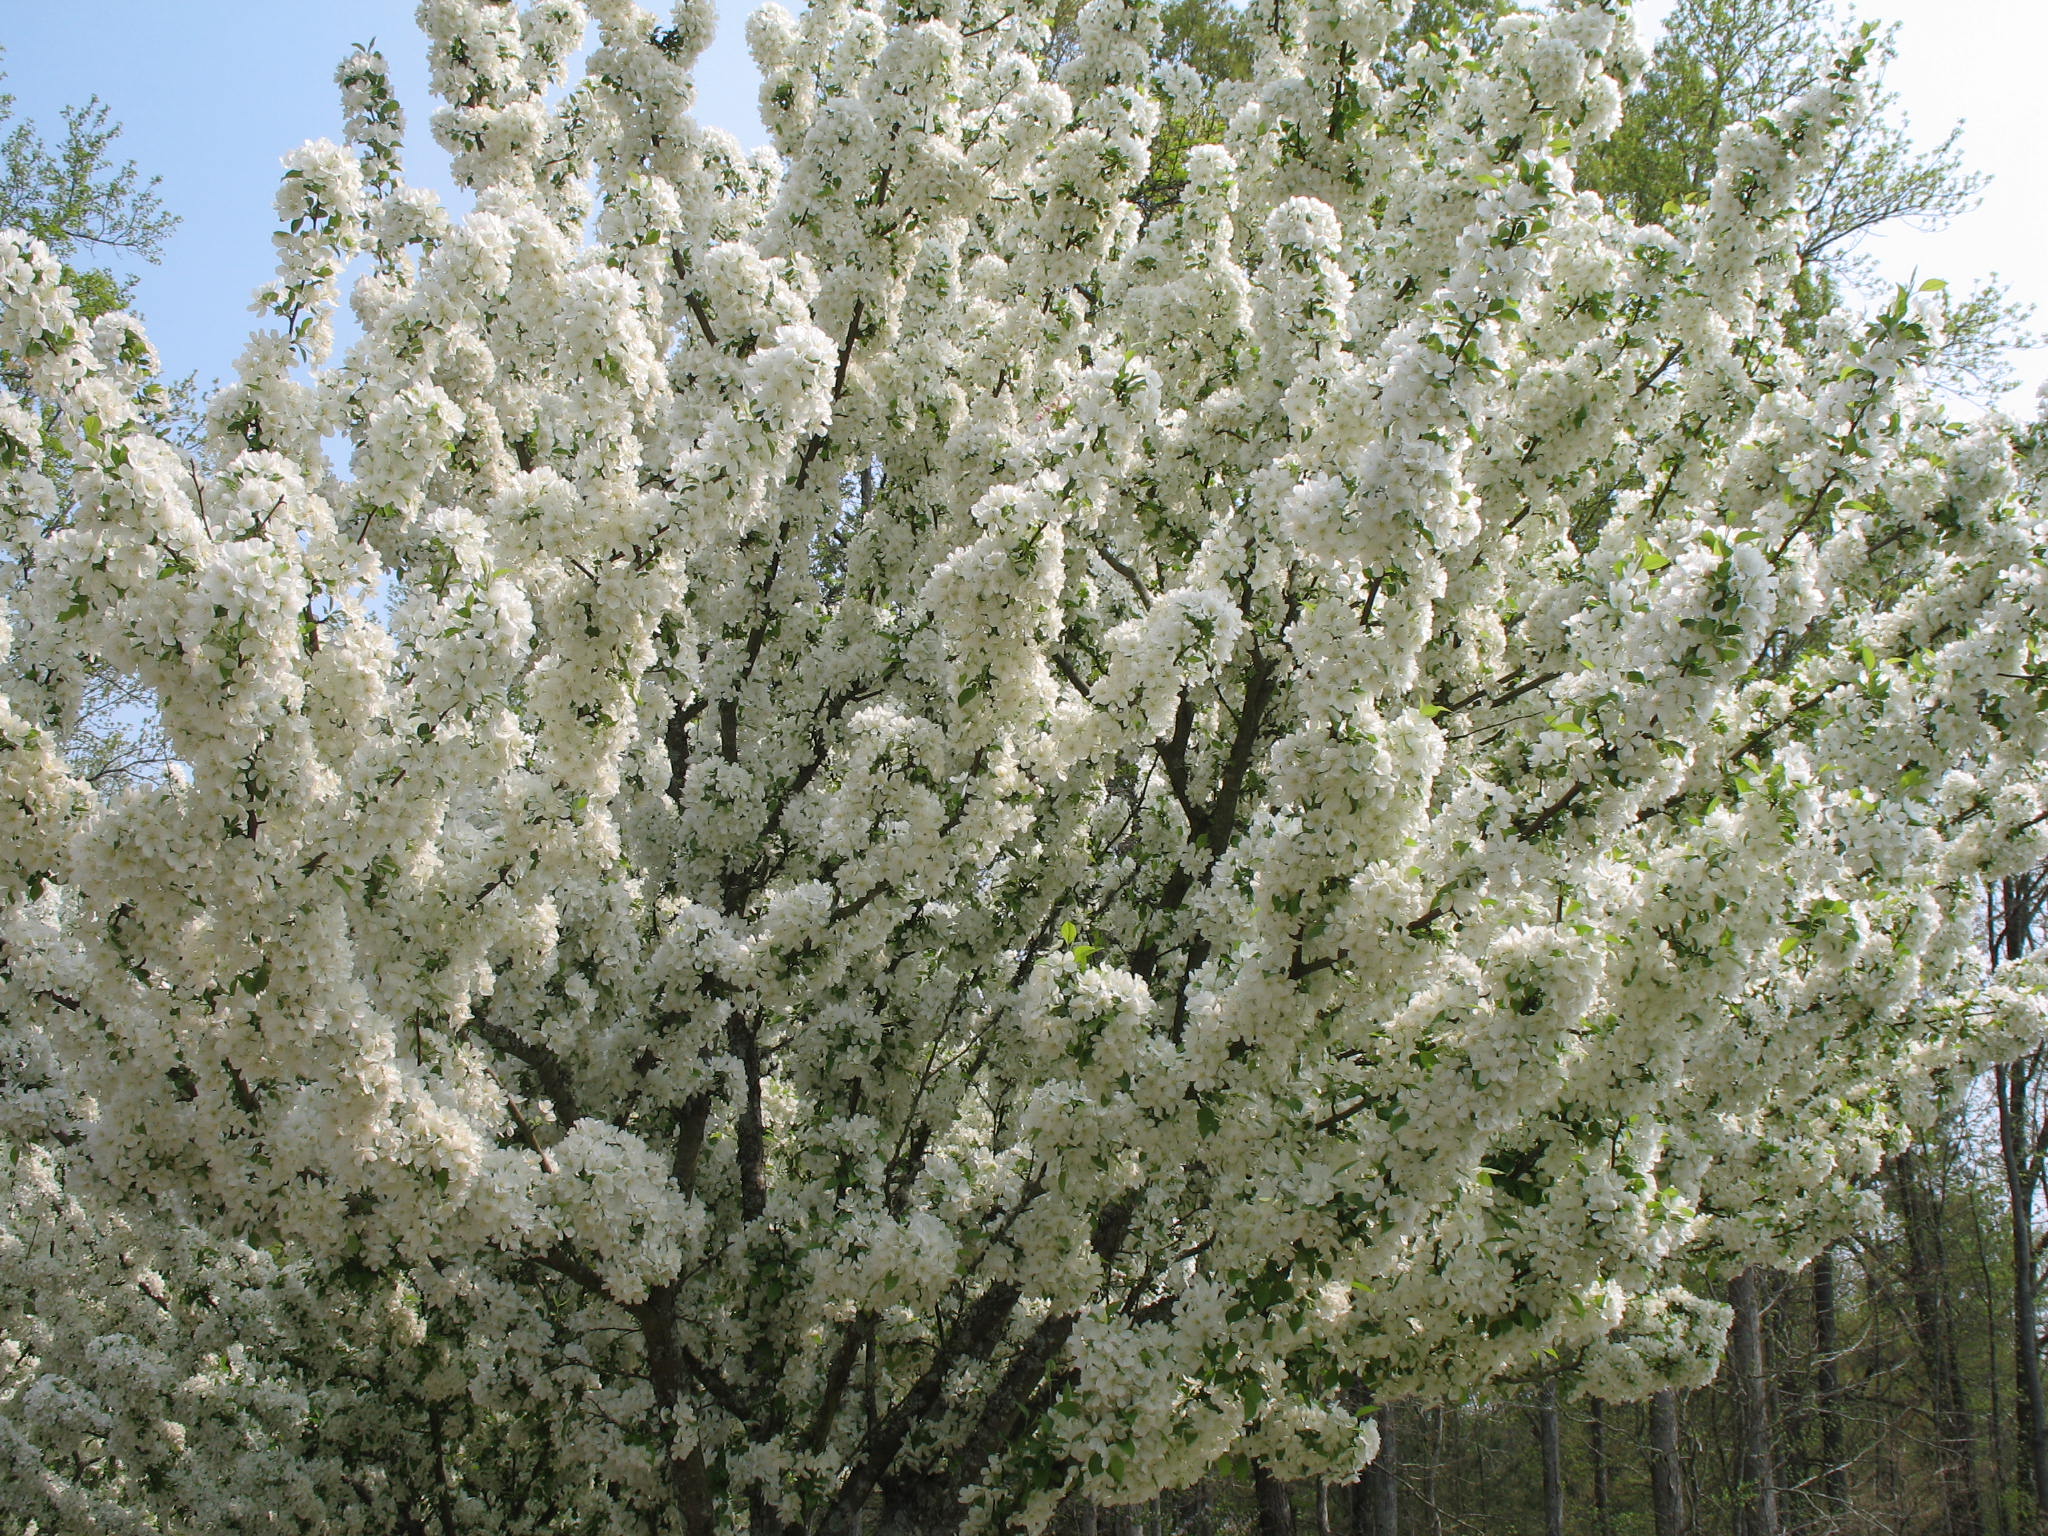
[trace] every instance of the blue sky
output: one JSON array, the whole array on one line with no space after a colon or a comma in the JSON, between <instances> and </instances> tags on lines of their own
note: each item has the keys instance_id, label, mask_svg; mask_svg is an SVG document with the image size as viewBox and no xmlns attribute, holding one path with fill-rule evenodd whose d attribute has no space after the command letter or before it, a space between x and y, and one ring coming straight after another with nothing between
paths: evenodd
<instances>
[{"instance_id":1,"label":"blue sky","mask_svg":"<svg viewBox=\"0 0 2048 1536\"><path fill-rule=\"evenodd\" d=\"M161 196L184 220L159 267L145 270L138 304L171 371L225 374L252 324L247 297L270 271L271 201L281 154L307 138L338 135L339 113L331 70L352 44L375 38L390 57L414 127L411 167L414 178L446 187L438 155L427 135L424 66L408 0L0 0L0 38L8 80L23 115L54 124L59 107L98 94L126 126L125 152L162 180ZM2048 316L2048 138L2041 111L2040 61L2048 56L2048 0L1860 0L1861 15L1902 23L1902 55L1891 74L1918 131L1933 137L1963 119L1967 160L1995 177L1983 206L1942 233L1894 232L1871 247L1887 277L1943 276L1959 286L1995 270ZM752 0L723 0L720 35L699 73L700 113L750 143L761 142L753 71L741 38ZM2029 385L2048 375L2048 351L2036 350L2018 360ZM1640 15L1652 30L1672 0L1642 0ZM2006 402L2013 414L2031 415L2030 389Z\"/></svg>"}]
</instances>

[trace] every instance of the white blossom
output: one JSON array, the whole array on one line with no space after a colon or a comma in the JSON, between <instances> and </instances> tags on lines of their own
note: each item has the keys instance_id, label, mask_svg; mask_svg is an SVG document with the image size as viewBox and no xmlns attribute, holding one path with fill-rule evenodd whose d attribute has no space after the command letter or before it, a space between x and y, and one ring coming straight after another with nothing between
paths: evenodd
<instances>
[{"instance_id":1,"label":"white blossom","mask_svg":"<svg viewBox=\"0 0 2048 1536\"><path fill-rule=\"evenodd\" d=\"M1220 135L1145 212L1164 103L1210 89L1151 62L1158 17L1138 0L1090 0L1055 71L1044 6L768 7L749 26L776 154L754 158L689 117L709 8L433 0L422 7L443 142L475 206L460 218L402 180L400 117L374 54L344 64L345 138L291 156L266 314L193 457L149 435L133 403L148 344L127 316L85 325L46 250L0 239L0 483L8 650L0 687L0 1316L0 1511L47 1527L387 1529L459 1420L465 1522L522 1531L517 1482L544 1454L565 1529L841 1528L874 1500L928 1529L1034 1527L1069 1493L1130 1503L1243 1451L1290 1475L1352 1476L1375 1452L1374 1404L1455 1397L1544 1370L1609 1399L1703 1378L1726 1318L1682 1287L1700 1263L1798 1263L1861 1209L1860 1185L1952 1072L2042 1037L2032 974L1983 990L1969 933L1981 883L2048 854L2041 521L2000 432L1956 428L1914 382L1932 335L1910 300L1788 340L1800 183L1859 108L1846 77L1727 137L1712 198L1665 229L1636 229L1572 190L1571 154L1611 126L1637 49L1610 0L1508 17L1497 58L1386 53L1403 8L1380 0L1281 0L1251 82L1214 89ZM66 754L87 678L146 688L177 760L158 782L104 792ZM911 1510L905 1468L945 1469L939 1505ZM349 264L360 336L330 355Z\"/></svg>"}]
</instances>

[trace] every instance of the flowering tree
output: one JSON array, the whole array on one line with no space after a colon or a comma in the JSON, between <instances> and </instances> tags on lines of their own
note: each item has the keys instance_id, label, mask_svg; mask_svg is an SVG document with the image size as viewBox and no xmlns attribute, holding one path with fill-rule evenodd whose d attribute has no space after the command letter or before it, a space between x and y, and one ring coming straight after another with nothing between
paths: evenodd
<instances>
[{"instance_id":1,"label":"flowering tree","mask_svg":"<svg viewBox=\"0 0 2048 1536\"><path fill-rule=\"evenodd\" d=\"M1912 382L1931 332L1912 301L1789 336L1802 178L1858 108L1855 58L1779 115L1727 134L1711 200L1667 230L1619 221L1572 187L1572 154L1612 127L1635 54L1616 0L1503 19L1483 60L1438 42L1397 52L1398 0L1275 0L1249 83L1158 64L1145 5L1092 0L1053 76L1047 13L960 1L762 11L750 29L775 151L749 156L687 115L710 11L591 3L601 38L574 87L550 101L587 22L574 0L426 0L441 140L476 205L460 222L400 176L398 116L374 54L343 67L351 140L290 157L270 311L194 460L149 434L133 405L149 349L125 316L84 323L44 251L0 250L9 657L0 727L0 1011L8 1141L37 1148L11 1207L60 1213L65 1166L152 1202L172 1337L122 1358L256 1392L269 1369L224 1367L209 1275L232 1270L298 1391L385 1393L389 1413L313 1423L386 1471L315 1477L240 1505L316 1527L381 1526L412 1476L447 1529L916 1530L1041 1523L1062 1495L1131 1501L1241 1454L1280 1474L1349 1475L1373 1453L1368 1406L1551 1366L1611 1398L1711 1371L1724 1315L1676 1286L1681 1264L1800 1260L1941 1070L2038 1030L2023 993L1969 991L1978 882L2047 853L2038 533L1997 428L1950 425ZM110 671L148 687L179 764L162 782L99 793L63 750L86 679ZM15 1388L9 1455L56 1465L114 1433ZM1136 206L1164 114L1223 126ZM150 1286L124 1247L71 1221L105 1298ZM352 1319L382 1319L371 1364L293 1343ZM213 1442L292 1444L272 1401ZM74 1370L32 1339L0 1362L27 1383ZM106 1393L97 1412L174 1419L178 1395ZM331 359L342 272L362 335Z\"/></svg>"}]
</instances>

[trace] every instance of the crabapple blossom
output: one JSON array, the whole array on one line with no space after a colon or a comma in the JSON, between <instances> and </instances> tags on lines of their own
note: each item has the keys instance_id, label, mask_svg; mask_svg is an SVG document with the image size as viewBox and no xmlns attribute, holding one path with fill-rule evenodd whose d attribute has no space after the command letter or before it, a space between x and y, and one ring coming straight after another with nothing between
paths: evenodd
<instances>
[{"instance_id":1,"label":"crabapple blossom","mask_svg":"<svg viewBox=\"0 0 2048 1536\"><path fill-rule=\"evenodd\" d=\"M1144 0L1090 0L1057 48L1050 5L824 0L750 23L773 150L752 154L689 115L705 0L660 21L626 0L426 0L435 133L474 203L459 217L403 178L403 122L374 53L342 65L346 138L289 157L267 313L191 456L150 434L131 402L152 363L131 320L85 325L45 250L0 239L0 496L7 654L0 685L0 1138L22 1151L0 1240L0 1453L22 1472L0 1502L20 1518L386 1530L426 1499L477 1531L1036 1529L1064 1496L1129 1503L1248 1453L1283 1475L1352 1476L1375 1452L1372 1406L1550 1370L1605 1397L1641 1395L1712 1371L1726 1315L1684 1289L1702 1266L1800 1262L1860 1209L1864 1180L1949 1072L2040 1038L2024 966L1985 991L1970 930L1980 883L2048 856L2042 526L1998 423L1955 424L1915 382L1936 323L1915 299L1795 325L1802 187L1861 109L1854 57L1772 119L1730 129L1711 197L1664 228L1632 225L1572 181L1641 62L1621 0L1569 0L1503 21L1489 56L1404 40L1402 0L1274 0L1248 83L1161 69ZM149 689L178 762L158 782L101 790L64 751L89 672ZM1142 208L1165 98L1223 125ZM47 1311L64 1261L84 1290Z\"/></svg>"}]
</instances>

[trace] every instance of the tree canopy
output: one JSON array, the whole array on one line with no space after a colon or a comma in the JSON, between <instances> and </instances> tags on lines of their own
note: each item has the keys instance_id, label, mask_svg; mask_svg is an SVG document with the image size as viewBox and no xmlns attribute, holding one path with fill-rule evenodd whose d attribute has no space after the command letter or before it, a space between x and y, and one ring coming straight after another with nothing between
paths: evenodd
<instances>
[{"instance_id":1,"label":"tree canopy","mask_svg":"<svg viewBox=\"0 0 2048 1536\"><path fill-rule=\"evenodd\" d=\"M98 98L63 111L64 132L53 146L32 122L15 121L15 97L0 93L0 227L16 228L42 243L66 266L67 281L81 309L92 316L122 307L132 299L132 273L121 270L136 261L157 262L163 244L178 222L155 195L156 178L145 181L134 162L113 160L110 149L122 131Z\"/></svg>"},{"instance_id":2,"label":"tree canopy","mask_svg":"<svg viewBox=\"0 0 2048 1536\"><path fill-rule=\"evenodd\" d=\"M1949 1070L2012 1055L2043 1032L2024 964L1987 983L1973 927L1983 886L2048 854L2040 522L2001 424L1952 421L1917 377L1940 343L1936 296L1815 310L1808 192L1864 121L1865 44L1720 139L1706 195L1640 224L1576 182L1644 63L1615 0L1418 31L1397 2L1274 0L1239 46L1129 0L1059 11L959 0L762 10L749 26L773 151L751 154L688 115L709 5L429 0L435 133L476 205L459 219L402 174L403 124L374 52L343 65L348 137L289 157L268 315L189 453L136 407L153 363L138 321L82 305L46 244L0 243L0 489L8 645L0 737L0 1133L13 1145L4 1447L22 1517L209 1528L917 1532L1040 1527L1066 1497L1128 1503L1242 1457L1270 1476L1355 1473L1387 1399L1442 1400L1529 1373L1618 1401L1712 1373L1728 1315L1694 1277L1801 1260L1869 1206L1868 1179ZM146 688L176 761L158 778L97 786L70 756L82 701L110 674ZM130 1202L96 1220L86 1181Z\"/></svg>"}]
</instances>

